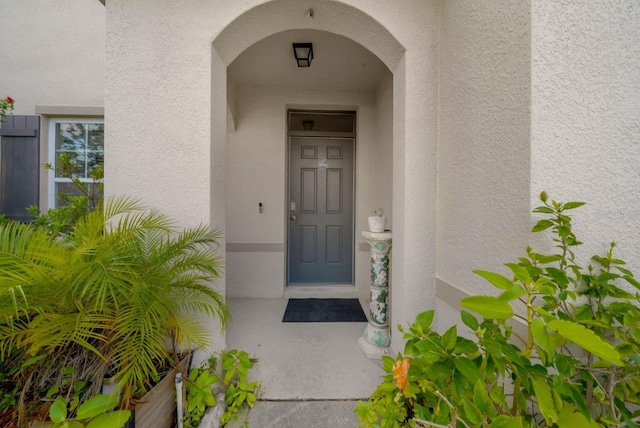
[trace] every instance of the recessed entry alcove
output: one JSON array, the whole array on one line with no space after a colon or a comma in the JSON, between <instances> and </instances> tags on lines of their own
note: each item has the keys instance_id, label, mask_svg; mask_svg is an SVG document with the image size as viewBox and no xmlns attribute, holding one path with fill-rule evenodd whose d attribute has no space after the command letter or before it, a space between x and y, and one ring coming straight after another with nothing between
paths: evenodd
<instances>
[{"instance_id":1,"label":"recessed entry alcove","mask_svg":"<svg viewBox=\"0 0 640 428\"><path fill-rule=\"evenodd\" d=\"M226 290L229 297L279 298L298 287L315 288L322 297L358 297L365 302L368 298L369 248L358 239L370 212L383 205L390 218L393 212L393 74L377 56L357 42L333 32L307 29L283 31L264 38L246 49L227 68L227 108L233 124L226 136L226 215L227 221ZM314 58L310 67L298 68L291 47L296 40L313 42Z\"/></svg>"}]
</instances>

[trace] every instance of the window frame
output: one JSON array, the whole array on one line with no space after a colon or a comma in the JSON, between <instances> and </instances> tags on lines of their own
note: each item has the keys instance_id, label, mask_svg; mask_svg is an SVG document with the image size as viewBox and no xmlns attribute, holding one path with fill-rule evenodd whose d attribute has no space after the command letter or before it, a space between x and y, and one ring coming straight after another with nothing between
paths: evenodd
<instances>
[{"instance_id":1,"label":"window frame","mask_svg":"<svg viewBox=\"0 0 640 428\"><path fill-rule=\"evenodd\" d=\"M47 162L55 168L56 160L56 138L57 140L56 126L60 124L105 124L104 118L89 117L55 117L49 119L49 137L47 146L48 150ZM57 205L57 183L71 183L70 179L56 177L54 171L49 168L47 176L47 204L49 208L59 208ZM91 178L79 178L83 182L91 182ZM104 141L103 143L103 151L104 149Z\"/></svg>"}]
</instances>

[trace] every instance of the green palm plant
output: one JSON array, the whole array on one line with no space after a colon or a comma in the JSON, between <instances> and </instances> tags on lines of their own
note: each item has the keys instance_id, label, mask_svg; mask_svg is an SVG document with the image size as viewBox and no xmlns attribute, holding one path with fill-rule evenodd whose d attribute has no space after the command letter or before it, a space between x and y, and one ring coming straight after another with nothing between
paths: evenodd
<instances>
[{"instance_id":1,"label":"green palm plant","mask_svg":"<svg viewBox=\"0 0 640 428\"><path fill-rule=\"evenodd\" d=\"M178 352L211 345L208 330L197 316L204 314L218 319L223 329L229 315L223 296L211 288L211 283L221 274L222 262L216 251L220 233L204 226L179 231L169 218L130 199L115 199L81 218L66 236L55 238L36 226L11 223L0 227L0 363L5 364L11 359L21 364L22 402L32 398L60 380L65 367L71 365L77 378L87 382L89 395L96 393L101 380L107 372L117 376L121 390L121 407L130 409L136 397L142 396L152 381L159 379L158 366L178 363Z\"/></svg>"}]
</instances>

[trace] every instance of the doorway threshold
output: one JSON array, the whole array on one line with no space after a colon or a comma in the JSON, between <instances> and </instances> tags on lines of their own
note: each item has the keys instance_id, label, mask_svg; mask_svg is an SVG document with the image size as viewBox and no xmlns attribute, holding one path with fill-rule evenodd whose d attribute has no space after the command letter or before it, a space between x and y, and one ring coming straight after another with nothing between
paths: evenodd
<instances>
[{"instance_id":1,"label":"doorway threshold","mask_svg":"<svg viewBox=\"0 0 640 428\"><path fill-rule=\"evenodd\" d=\"M354 284L331 284L309 283L301 283L299 284L290 284L285 288L284 297L287 298L358 298L357 290Z\"/></svg>"}]
</instances>

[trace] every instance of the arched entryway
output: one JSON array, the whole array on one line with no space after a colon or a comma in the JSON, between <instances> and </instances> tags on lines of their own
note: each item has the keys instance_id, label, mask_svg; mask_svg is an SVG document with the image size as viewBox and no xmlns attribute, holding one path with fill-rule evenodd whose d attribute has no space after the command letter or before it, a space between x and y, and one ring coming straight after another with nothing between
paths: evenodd
<instances>
[{"instance_id":1,"label":"arched entryway","mask_svg":"<svg viewBox=\"0 0 640 428\"><path fill-rule=\"evenodd\" d=\"M424 306L412 299L406 304L404 293L421 294L425 301L433 292L435 258L425 264L421 258L435 247L435 181L426 183L424 178L435 173L435 124L436 86L434 81L426 87L408 88L408 82L420 83L431 70L418 68L437 60L424 58L424 52L415 51L410 59L405 48L391 32L369 14L345 3L327 0L315 2L311 9L296 2L277 0L259 5L241 14L221 31L212 43L211 217L226 218L227 254L227 294L248 297L281 297L285 289L285 255L284 212L285 208L286 112L288 108L328 110L354 110L359 113L358 148L358 172L356 179L356 293L365 300L368 293L368 256L366 244L359 245L359 231L365 229L368 212L386 203L393 216L394 246L394 269L392 275L392 322L396 324L408 318ZM374 56L387 70L368 92L359 88L298 86L294 84L237 85L234 81L234 60L244 63L240 69L254 66L268 77L269 69L252 62L251 50L263 43L314 35L343 40L330 48L340 49L351 44ZM252 171L274 183L267 192L274 195L268 205L262 199L265 193L250 189ZM265 137L265 126L273 131L269 136L281 149L253 154L251 159L242 158L252 148L259 149L259 140ZM383 170L381 183L376 183L376 155ZM377 125L386 131L390 144L381 142L385 137L375 129ZM269 281L255 282L255 278L261 274ZM375 196L375 189L381 189L382 201ZM279 165L273 169L267 168L272 161ZM295 68L291 52L288 63ZM370 149L380 142L381 150ZM331 50L325 48L323 55L331 55ZM417 106L416 110L408 112L408 106ZM259 203L263 203L263 212L259 215ZM421 261L407 269L414 259ZM287 40L285 50L292 52ZM420 127L431 126L427 133ZM259 177L255 183L265 183ZM241 164L246 168L233 168Z\"/></svg>"},{"instance_id":2,"label":"arched entryway","mask_svg":"<svg viewBox=\"0 0 640 428\"><path fill-rule=\"evenodd\" d=\"M316 288L316 292L328 297L350 295L367 301L369 248L356 244L361 241L359 232L366 224L366 217L376 208L383 207L391 220L392 216L392 145L393 141L392 114L393 97L391 73L377 57L350 39L331 33L315 30L288 30L263 39L246 50L227 68L227 94L229 109L233 117L233 129L228 130L226 147L227 243L227 295L231 297L254 298L281 298L291 284ZM337 279L308 275L301 280L287 275L286 264L299 253L287 242L294 239L291 218L306 216L304 206L296 207L296 198L288 198L288 191L299 177L290 171L289 163L295 160L289 154L288 145L302 142L308 145L350 145L349 168L341 169L343 181L349 183L349 189L343 189L343 206L352 208L343 230L350 226L349 236L341 236L345 245L342 268L351 261L354 273L345 272ZM313 43L315 54L310 68L298 68L292 54L292 42L303 40ZM295 125L287 126L291 117L295 118L303 111L316 122L315 130L308 133L297 131ZM318 167L311 176L318 174L318 183L322 183L324 170ZM313 234L322 240L323 227L313 227ZM343 120L351 121L347 130L337 125ZM321 269L322 274L329 272L330 265ZM329 165L334 172L337 165Z\"/></svg>"}]
</instances>

